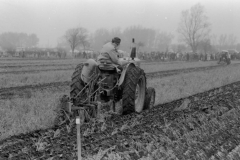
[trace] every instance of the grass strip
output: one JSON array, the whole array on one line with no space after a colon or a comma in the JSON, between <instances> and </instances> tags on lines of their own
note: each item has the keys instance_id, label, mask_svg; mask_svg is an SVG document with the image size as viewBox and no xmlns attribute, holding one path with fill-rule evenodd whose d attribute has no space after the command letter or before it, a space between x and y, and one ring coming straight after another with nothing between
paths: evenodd
<instances>
[{"instance_id":1,"label":"grass strip","mask_svg":"<svg viewBox=\"0 0 240 160\"><path fill-rule=\"evenodd\" d=\"M170 102L177 99L188 97L188 96L203 92L229 84L240 80L240 67L238 66L233 66L229 66L223 67L210 70L195 72L188 73L184 74L176 75L159 79L152 79L148 80L148 86L150 86L156 89L156 104L161 104L165 103Z\"/></svg>"},{"instance_id":2,"label":"grass strip","mask_svg":"<svg viewBox=\"0 0 240 160\"><path fill-rule=\"evenodd\" d=\"M55 92L57 91L46 91L46 90L34 92L31 98L17 98L9 100L0 100L0 140L1 140L10 136L29 132L35 130L48 128L52 126L55 116L55 111L54 111L57 106L59 101L58 102L59 97L63 94L67 94L69 87L64 87L61 91Z\"/></svg>"},{"instance_id":3,"label":"grass strip","mask_svg":"<svg viewBox=\"0 0 240 160\"><path fill-rule=\"evenodd\" d=\"M11 74L4 74L0 75L0 88L14 87L28 85L35 85L43 83L47 83L65 81L69 81L71 80L71 76L74 70L75 69L71 70L56 70L42 71L33 73L19 74L9 73ZM208 66L212 66L216 65L216 61L207 62L203 62L199 61L201 62L191 62L185 63L187 62L177 63L155 63L151 65L146 65L142 64L141 67L147 73L151 72L160 71L179 69L191 68ZM29 71L32 68L30 67L29 66ZM25 69L26 72L28 69Z\"/></svg>"}]
</instances>

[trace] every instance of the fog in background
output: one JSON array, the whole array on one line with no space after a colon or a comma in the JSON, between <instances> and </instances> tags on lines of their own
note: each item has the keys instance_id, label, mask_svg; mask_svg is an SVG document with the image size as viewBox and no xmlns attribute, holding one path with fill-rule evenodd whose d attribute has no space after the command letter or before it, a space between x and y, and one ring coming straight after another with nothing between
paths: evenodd
<instances>
[{"instance_id":1,"label":"fog in background","mask_svg":"<svg viewBox=\"0 0 240 160\"><path fill-rule=\"evenodd\" d=\"M211 33L218 35L223 34L233 34L238 38L236 42L240 42L240 0L0 0L0 34L4 32L22 32L30 34L35 33L39 39L39 47L51 46L55 46L59 38L65 34L66 30L77 27L84 27L91 33L100 28L111 29L115 27L119 27L122 29L135 25L139 25L143 27L147 27L171 33L174 35L174 42L178 42L177 28L180 20L181 12L190 8L197 3L199 3L205 7L206 14L211 25Z\"/></svg>"}]
</instances>

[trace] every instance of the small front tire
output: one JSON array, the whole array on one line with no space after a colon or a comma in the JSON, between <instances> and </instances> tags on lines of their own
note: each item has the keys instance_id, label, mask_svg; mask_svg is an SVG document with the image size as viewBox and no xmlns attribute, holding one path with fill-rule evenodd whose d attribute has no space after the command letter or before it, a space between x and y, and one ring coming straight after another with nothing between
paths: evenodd
<instances>
[{"instance_id":1,"label":"small front tire","mask_svg":"<svg viewBox=\"0 0 240 160\"><path fill-rule=\"evenodd\" d=\"M144 105L144 109L152 109L153 108L155 103L155 99L156 93L154 88L150 87L149 87L146 92L146 96Z\"/></svg>"}]
</instances>

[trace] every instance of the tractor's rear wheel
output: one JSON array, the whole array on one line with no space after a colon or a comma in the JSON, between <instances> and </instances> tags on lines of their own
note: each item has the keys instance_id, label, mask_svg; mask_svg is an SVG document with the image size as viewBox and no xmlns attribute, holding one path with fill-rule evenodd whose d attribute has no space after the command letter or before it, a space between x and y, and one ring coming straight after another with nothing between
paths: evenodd
<instances>
[{"instance_id":1,"label":"tractor's rear wheel","mask_svg":"<svg viewBox=\"0 0 240 160\"><path fill-rule=\"evenodd\" d=\"M72 79L70 87L70 98L73 99L73 105L76 105L83 100L87 98L85 93L81 94L81 98L79 94L79 93L84 87L85 86L84 83L81 78L81 74L84 64L79 64L75 69L74 73L72 75L71 79Z\"/></svg>"},{"instance_id":2,"label":"tractor's rear wheel","mask_svg":"<svg viewBox=\"0 0 240 160\"><path fill-rule=\"evenodd\" d=\"M138 112L138 113L142 111L144 107L145 96L146 88L146 79L145 74L143 70L133 65L129 65L126 73L124 82L122 88L123 86L122 104L123 110L123 114L128 114L134 112Z\"/></svg>"},{"instance_id":3,"label":"tractor's rear wheel","mask_svg":"<svg viewBox=\"0 0 240 160\"><path fill-rule=\"evenodd\" d=\"M85 86L85 85L82 79L81 80L81 75L84 64L80 64L76 66L75 70L72 75L71 77L70 92L70 99L72 99L72 104L76 106L87 98L87 94L86 93L83 89ZM72 114L71 112L72 116L73 114L72 118L76 118L77 115L81 116L80 117L81 123L82 124L83 120L84 122L86 118L85 115L83 111L79 111L79 113L78 112L77 110L74 110ZM81 93L81 94L78 93L82 92ZM80 115L79 114L80 113Z\"/></svg>"},{"instance_id":4,"label":"tractor's rear wheel","mask_svg":"<svg viewBox=\"0 0 240 160\"><path fill-rule=\"evenodd\" d=\"M73 99L73 104L76 105L80 102L80 97L76 98L77 94L83 89L84 85L83 81L81 79L81 73L83 66L83 64L79 64L75 69L74 73L72 75L71 79L72 79L70 87L70 98ZM68 97L65 95L59 99L59 104L57 108L56 109L56 117L54 121L55 126L56 125L60 125L65 123L69 123L74 115L77 115L77 111L72 112L74 113L69 113L66 109L66 102L69 101L65 98Z\"/></svg>"}]
</instances>

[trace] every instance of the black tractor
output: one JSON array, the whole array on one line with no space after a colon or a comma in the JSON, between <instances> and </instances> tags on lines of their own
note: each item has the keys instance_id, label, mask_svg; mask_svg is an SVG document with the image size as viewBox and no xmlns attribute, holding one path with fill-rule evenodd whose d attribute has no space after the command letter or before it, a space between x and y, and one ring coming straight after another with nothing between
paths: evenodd
<instances>
[{"instance_id":1,"label":"black tractor","mask_svg":"<svg viewBox=\"0 0 240 160\"><path fill-rule=\"evenodd\" d=\"M224 50L222 51L221 52L219 56L219 59L217 63L220 64L226 64L227 65L231 64L231 56L228 51Z\"/></svg>"},{"instance_id":2,"label":"black tractor","mask_svg":"<svg viewBox=\"0 0 240 160\"><path fill-rule=\"evenodd\" d=\"M111 65L106 62L102 62L98 63L92 59L86 60L88 62L77 65L73 74L71 78L72 80L70 87L70 96L64 96L62 99L62 104L58 111L58 115L55 122L57 124L66 122L73 118L77 115L80 115L81 123L88 121L92 118L96 118L100 114L107 112L111 112L122 115L129 114L135 112L139 113L146 109L153 108L155 101L155 91L152 87L147 88L146 77L143 69L140 68L140 64L141 63L129 58L130 63L122 67Z\"/></svg>"}]
</instances>

